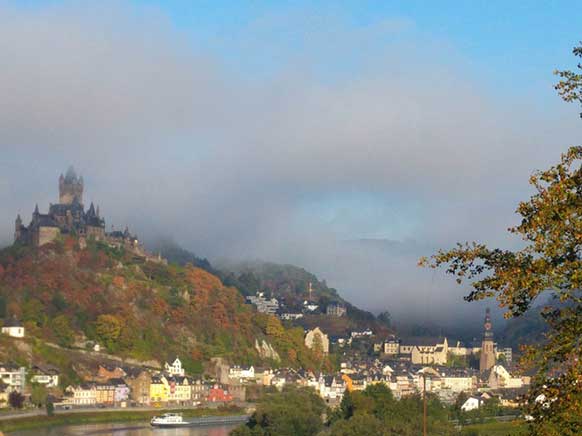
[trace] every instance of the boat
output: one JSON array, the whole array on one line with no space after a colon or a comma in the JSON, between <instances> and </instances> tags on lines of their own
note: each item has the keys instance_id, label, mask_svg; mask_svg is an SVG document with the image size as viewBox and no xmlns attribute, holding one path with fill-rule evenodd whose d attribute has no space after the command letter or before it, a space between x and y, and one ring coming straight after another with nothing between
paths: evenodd
<instances>
[{"instance_id":1,"label":"boat","mask_svg":"<svg viewBox=\"0 0 582 436\"><path fill-rule=\"evenodd\" d=\"M155 416L151 419L150 424L155 427L169 428L174 427L180 427L192 425L192 423L183 420L182 414L170 413L166 413L160 416Z\"/></svg>"}]
</instances>

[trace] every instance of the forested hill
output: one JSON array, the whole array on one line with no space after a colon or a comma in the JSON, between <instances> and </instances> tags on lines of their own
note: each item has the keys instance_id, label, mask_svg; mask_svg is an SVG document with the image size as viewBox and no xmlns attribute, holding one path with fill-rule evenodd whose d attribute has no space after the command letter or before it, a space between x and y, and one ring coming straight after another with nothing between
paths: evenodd
<instances>
[{"instance_id":1,"label":"forested hill","mask_svg":"<svg viewBox=\"0 0 582 436\"><path fill-rule=\"evenodd\" d=\"M209 261L196 255L181 247L174 242L163 240L152 244L153 250L158 251L171 262L177 263L181 265L191 264L196 265L220 277L225 285L237 288L243 296L253 295L259 292L264 292L269 297L277 297L285 306L285 311L294 312L300 312L303 308L303 302L310 297L308 290L311 283L311 299L319 308L317 314L305 317L299 324L309 328L317 325L326 328L329 333L336 335L344 334L353 329L372 328L381 333L387 332L385 323L377 321L373 314L362 310L343 299L334 288L329 287L324 280L320 280L316 275L303 268L293 265L259 261L252 261L233 263L224 263L219 266L211 265ZM342 320L332 319L322 316L330 303L339 303L347 308L347 316Z\"/></svg>"},{"instance_id":2,"label":"forested hill","mask_svg":"<svg viewBox=\"0 0 582 436\"><path fill-rule=\"evenodd\" d=\"M198 267L147 262L122 248L113 248L104 243L88 241L86 246L72 236L39 248L26 247L15 245L0 251L0 319L15 316L23 320L29 336L68 347L81 346L88 340L100 343L109 353L144 360L155 359L162 362L178 355L190 371L199 370L211 357L223 357L235 363L301 366L315 369L326 363L321 355L305 348L303 341L303 329L286 329L277 318L260 314L247 304L237 289L226 285L216 276ZM278 357L267 348L264 343L272 345Z\"/></svg>"}]
</instances>

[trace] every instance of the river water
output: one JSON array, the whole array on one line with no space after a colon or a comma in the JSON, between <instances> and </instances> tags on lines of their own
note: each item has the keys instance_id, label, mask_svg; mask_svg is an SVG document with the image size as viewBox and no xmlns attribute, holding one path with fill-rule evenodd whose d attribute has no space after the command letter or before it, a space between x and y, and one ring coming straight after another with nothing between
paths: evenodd
<instances>
[{"instance_id":1,"label":"river water","mask_svg":"<svg viewBox=\"0 0 582 436\"><path fill-rule=\"evenodd\" d=\"M65 426L59 426L35 430L14 432L8 433L7 436L83 436L87 435L100 436L114 435L117 436L228 436L229 432L237 426L211 426L168 429L163 429L153 428L147 423L133 423L92 424Z\"/></svg>"}]
</instances>

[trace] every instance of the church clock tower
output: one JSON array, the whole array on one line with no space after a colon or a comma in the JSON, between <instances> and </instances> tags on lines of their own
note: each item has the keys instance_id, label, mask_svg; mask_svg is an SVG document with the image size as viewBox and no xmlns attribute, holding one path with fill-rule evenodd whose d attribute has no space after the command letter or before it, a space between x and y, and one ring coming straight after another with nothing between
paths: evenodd
<instances>
[{"instance_id":1,"label":"church clock tower","mask_svg":"<svg viewBox=\"0 0 582 436\"><path fill-rule=\"evenodd\" d=\"M482 373L490 369L495 365L496 359L494 347L493 335L491 319L490 313L490 309L487 307L484 323L484 329L481 349L480 364L480 372Z\"/></svg>"}]
</instances>

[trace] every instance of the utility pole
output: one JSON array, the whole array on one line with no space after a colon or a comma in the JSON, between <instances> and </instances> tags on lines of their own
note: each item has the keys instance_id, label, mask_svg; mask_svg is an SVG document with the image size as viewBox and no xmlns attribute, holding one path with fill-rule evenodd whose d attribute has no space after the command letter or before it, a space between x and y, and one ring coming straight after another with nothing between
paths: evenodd
<instances>
[{"instance_id":1,"label":"utility pole","mask_svg":"<svg viewBox=\"0 0 582 436\"><path fill-rule=\"evenodd\" d=\"M422 374L423 376L423 436L427 436L427 408L426 387L426 375L423 370Z\"/></svg>"}]
</instances>

